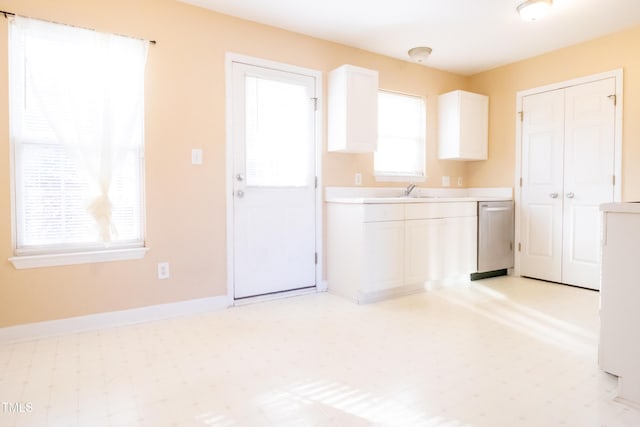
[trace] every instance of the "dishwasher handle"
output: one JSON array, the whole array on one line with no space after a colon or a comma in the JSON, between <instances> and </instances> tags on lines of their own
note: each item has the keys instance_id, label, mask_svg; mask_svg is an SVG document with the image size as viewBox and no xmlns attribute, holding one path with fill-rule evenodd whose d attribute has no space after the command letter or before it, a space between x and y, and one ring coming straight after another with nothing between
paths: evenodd
<instances>
[{"instance_id":1,"label":"dishwasher handle","mask_svg":"<svg viewBox=\"0 0 640 427\"><path fill-rule=\"evenodd\" d=\"M481 208L483 208L483 211L489 212L504 211L511 210L512 208L507 206L499 207L490 207L487 205L481 205Z\"/></svg>"}]
</instances>

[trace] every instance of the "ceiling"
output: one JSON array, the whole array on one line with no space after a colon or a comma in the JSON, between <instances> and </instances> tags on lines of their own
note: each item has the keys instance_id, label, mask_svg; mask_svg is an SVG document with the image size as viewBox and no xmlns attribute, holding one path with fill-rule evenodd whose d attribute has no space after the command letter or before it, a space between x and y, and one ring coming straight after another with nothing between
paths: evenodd
<instances>
[{"instance_id":1,"label":"ceiling","mask_svg":"<svg viewBox=\"0 0 640 427\"><path fill-rule=\"evenodd\" d=\"M430 46L434 51L423 65L464 75L469 75L592 39L640 24L640 0L554 0L550 14L536 22L523 22L516 13L516 6L524 0L271 0L178 0L222 13L401 59L408 60L407 50L416 46Z\"/></svg>"}]
</instances>

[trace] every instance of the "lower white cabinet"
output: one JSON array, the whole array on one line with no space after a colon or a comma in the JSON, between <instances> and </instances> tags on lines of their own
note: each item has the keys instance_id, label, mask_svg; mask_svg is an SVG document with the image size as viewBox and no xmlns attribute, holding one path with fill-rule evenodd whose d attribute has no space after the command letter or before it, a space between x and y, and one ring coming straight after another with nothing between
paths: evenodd
<instances>
[{"instance_id":1,"label":"lower white cabinet","mask_svg":"<svg viewBox=\"0 0 640 427\"><path fill-rule=\"evenodd\" d=\"M364 223L363 231L365 252L364 259L367 265L364 272L365 276L364 283L368 284L369 292L382 292L401 287L404 283L404 242L405 238L404 221L386 221L384 222L376 222Z\"/></svg>"},{"instance_id":2,"label":"lower white cabinet","mask_svg":"<svg viewBox=\"0 0 640 427\"><path fill-rule=\"evenodd\" d=\"M423 291L427 282L466 277L476 270L476 255L477 223L475 202L454 202L448 203L427 202L423 203L366 204L348 203L327 203L327 275L329 291L362 303L370 302L396 296Z\"/></svg>"},{"instance_id":3,"label":"lower white cabinet","mask_svg":"<svg viewBox=\"0 0 640 427\"><path fill-rule=\"evenodd\" d=\"M603 213L602 265L600 293L600 324L599 365L605 371L619 377L617 400L622 400L636 407L640 406L640 345L637 328L640 323L640 311L637 306L640 299L640 282L638 278L640 271L638 263L638 247L640 240L640 203L611 203L599 206Z\"/></svg>"},{"instance_id":4,"label":"lower white cabinet","mask_svg":"<svg viewBox=\"0 0 640 427\"><path fill-rule=\"evenodd\" d=\"M412 282L423 282L450 279L461 279L476 271L477 249L474 243L477 235L477 221L475 216L463 217L444 218L406 221L405 244L405 270L406 280Z\"/></svg>"}]
</instances>

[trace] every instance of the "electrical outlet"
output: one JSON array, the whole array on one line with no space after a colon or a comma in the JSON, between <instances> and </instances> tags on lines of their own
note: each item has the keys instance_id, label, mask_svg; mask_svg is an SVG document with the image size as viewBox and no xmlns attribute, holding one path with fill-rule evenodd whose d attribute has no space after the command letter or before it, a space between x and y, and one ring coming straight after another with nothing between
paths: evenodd
<instances>
[{"instance_id":1,"label":"electrical outlet","mask_svg":"<svg viewBox=\"0 0 640 427\"><path fill-rule=\"evenodd\" d=\"M354 181L356 186L358 186L362 185L362 177L361 173L355 173L355 176Z\"/></svg>"},{"instance_id":2,"label":"electrical outlet","mask_svg":"<svg viewBox=\"0 0 640 427\"><path fill-rule=\"evenodd\" d=\"M450 185L450 177L448 176L442 176L442 186L445 187L449 187Z\"/></svg>"},{"instance_id":3,"label":"electrical outlet","mask_svg":"<svg viewBox=\"0 0 640 427\"><path fill-rule=\"evenodd\" d=\"M460 186L464 185L463 184L463 179L462 177L458 177L457 181L457 185Z\"/></svg>"},{"instance_id":4,"label":"electrical outlet","mask_svg":"<svg viewBox=\"0 0 640 427\"><path fill-rule=\"evenodd\" d=\"M157 268L158 279L162 280L164 279L168 279L170 276L170 267L168 262L162 262L158 263Z\"/></svg>"}]
</instances>

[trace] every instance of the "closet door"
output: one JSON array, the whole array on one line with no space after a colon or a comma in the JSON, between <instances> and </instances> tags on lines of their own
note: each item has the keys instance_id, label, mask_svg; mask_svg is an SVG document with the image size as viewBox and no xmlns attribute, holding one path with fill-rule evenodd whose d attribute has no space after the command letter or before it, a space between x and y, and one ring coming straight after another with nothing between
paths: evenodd
<instances>
[{"instance_id":1,"label":"closet door","mask_svg":"<svg viewBox=\"0 0 640 427\"><path fill-rule=\"evenodd\" d=\"M600 244L601 226L599 204L614 201L614 182L615 96L615 78L602 80L523 97L521 224L521 275L594 289L599 289L600 273Z\"/></svg>"},{"instance_id":2,"label":"closet door","mask_svg":"<svg viewBox=\"0 0 640 427\"><path fill-rule=\"evenodd\" d=\"M564 90L557 90L523 97L522 150L521 234L521 275L560 283L562 271L562 211L564 112Z\"/></svg>"},{"instance_id":3,"label":"closet door","mask_svg":"<svg viewBox=\"0 0 640 427\"><path fill-rule=\"evenodd\" d=\"M565 89L564 186L562 276L561 282L599 290L601 250L600 244L601 228L601 215L598 205L614 201L614 141L615 109L614 100L610 95L615 93L615 78L604 80L572 87Z\"/></svg>"}]
</instances>

